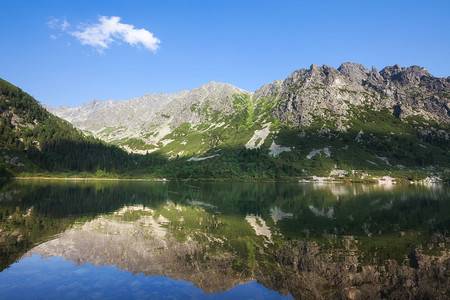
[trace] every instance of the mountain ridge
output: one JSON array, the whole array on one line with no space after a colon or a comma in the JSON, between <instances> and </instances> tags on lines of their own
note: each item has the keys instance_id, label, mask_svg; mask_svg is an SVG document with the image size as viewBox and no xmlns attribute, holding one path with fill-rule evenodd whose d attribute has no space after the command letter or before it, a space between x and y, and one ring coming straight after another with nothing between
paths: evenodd
<instances>
[{"instance_id":1,"label":"mountain ridge","mask_svg":"<svg viewBox=\"0 0 450 300\"><path fill-rule=\"evenodd\" d=\"M176 128L185 123L196 125L211 119L204 115L218 113L223 116L235 114L240 110L233 103L233 97L239 96L250 97L251 104L247 103L247 108L251 110L250 104L255 108L263 102L273 107L268 117L277 118L283 125L306 127L316 124L318 118L327 121L326 127L344 131L350 129L349 119L354 117L353 108L367 106L376 111L386 108L399 119L417 115L445 123L450 123L450 78L434 78L426 69L418 66L404 67L397 65L384 67L380 72L373 66L371 71L357 63L345 62L337 69L324 65L322 67L312 64L309 69L300 69L293 72L284 80L275 80L251 93L228 84L211 82L191 91L184 90L173 94L161 94L145 95L125 101L93 101L74 108L63 106L49 110L54 114L72 123L75 127L92 132L95 136L108 142L112 142L132 152L141 152L125 139L140 139L144 145L153 145L153 149L157 149L158 143L165 137L158 135L159 139L147 139L142 136L157 131L168 134L171 130L166 127ZM266 119L259 122L261 126L270 120ZM208 107L209 102L214 102L212 106ZM217 120L216 125L222 123Z\"/></svg>"},{"instance_id":2,"label":"mountain ridge","mask_svg":"<svg viewBox=\"0 0 450 300\"><path fill-rule=\"evenodd\" d=\"M157 178L220 178L304 180L313 178L325 180L372 181L379 180L390 181L389 176L403 178L410 181L437 178L445 179L450 173L450 78L433 78L426 69L418 66L407 67L389 66L379 72L376 68L368 69L356 63L344 63L337 69L323 65L295 71L285 79L266 84L254 92L249 92L225 83L212 82L191 91L184 90L174 94L149 94L126 101L93 101L74 108L66 106L53 109L53 113L69 122L78 129L77 138L81 144L84 138L94 143L96 151L102 148L96 138L110 144L107 151L114 152L110 160L99 151L90 158L98 156L101 162L90 161L87 165L82 158L86 153L70 154L70 160L62 164L52 159L50 171L65 165L68 171L81 170L75 166L102 176L139 176ZM22 148L37 154L42 151L39 145L27 144L35 142L34 133L14 121L14 115L2 115L3 129L13 128L14 136L8 133L6 144L20 151L21 139L28 141ZM70 148L61 137L52 136L53 124L43 126L37 134L45 142L52 141L52 147L46 149L53 153L68 155ZM6 90L1 108L9 110L11 93ZM33 111L39 110L37 101L24 114L24 118L32 120ZM127 155L114 145L130 152L144 155Z\"/></svg>"},{"instance_id":3,"label":"mountain ridge","mask_svg":"<svg viewBox=\"0 0 450 300\"><path fill-rule=\"evenodd\" d=\"M298 76L304 75L309 72L312 75L317 75L320 71L326 75L325 83L346 86L350 85L338 81L333 83L328 77L332 77L332 79L340 79L332 76L334 71L338 71L341 75L346 76L350 81L373 87L381 90L388 91L390 86L400 85L405 84L409 86L420 83L423 76L428 77L440 84L444 83L445 87L437 90L447 90L450 80L450 76L441 78L438 78L431 75L426 68L415 65L408 67L400 67L398 64L393 66L387 66L379 72L373 65L371 71L361 64L350 62L343 62L337 69L324 65L321 67L312 63L309 69L299 69L293 72L284 80L276 80L262 86L254 92L246 91L227 83L216 82L212 81L197 88L190 90L180 90L179 92L168 94L163 93L145 94L140 97L135 97L128 100L121 100L109 99L104 101L94 99L89 102L75 107L71 107L64 105L54 108L48 106L44 106L50 111L58 115L66 110L84 107L94 107L98 104L103 106L108 104L127 103L143 99L156 98L161 98L156 100L160 100L165 96L177 97L181 98L189 93L204 89L216 88L222 86L227 86L236 89L238 93L244 93L255 94L256 99L267 95L267 90L270 86L273 95L284 83L284 86L292 87ZM447 115L440 119L447 122L450 115L449 100L444 105ZM390 95L385 94L386 97L395 96L396 100L401 99L401 95L395 93L395 91L391 91ZM388 87L383 87L381 83L385 83Z\"/></svg>"},{"instance_id":4,"label":"mountain ridge","mask_svg":"<svg viewBox=\"0 0 450 300\"><path fill-rule=\"evenodd\" d=\"M194 104L200 109L207 109L208 103L204 103L203 99L210 99L217 96L221 101L221 93L225 93L225 97L232 94L248 94L250 93L226 83L217 83L213 81L191 91L183 90L173 94L145 94L141 97L133 98L127 101L117 101L113 102L109 100L104 102L96 100L74 108L63 106L49 110L54 114L71 122L74 126L84 130L92 131L94 135L111 143L111 139L106 138L98 131L107 127L122 126L128 127L131 130L123 136L120 131L115 133L121 138L126 137L136 138L140 137L143 132L151 130L151 124L160 124L162 128L169 123L173 123L176 127L184 123L186 118L195 123L199 121L197 117L189 113L190 108L193 104L191 98L201 100ZM210 106L214 109L221 109L222 112L229 113L229 108L221 106L220 101L216 101ZM143 127L144 131L134 132L134 128ZM164 109L166 113L161 113Z\"/></svg>"}]
</instances>

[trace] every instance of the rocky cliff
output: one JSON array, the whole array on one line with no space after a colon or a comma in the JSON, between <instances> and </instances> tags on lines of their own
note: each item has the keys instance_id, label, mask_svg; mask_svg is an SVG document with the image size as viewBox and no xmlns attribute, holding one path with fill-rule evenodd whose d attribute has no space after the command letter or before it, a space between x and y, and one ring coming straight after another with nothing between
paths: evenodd
<instances>
[{"instance_id":1,"label":"rocky cliff","mask_svg":"<svg viewBox=\"0 0 450 300\"><path fill-rule=\"evenodd\" d=\"M450 78L435 78L424 68L416 66L407 67L393 66L388 66L380 72L373 66L371 71L359 64L346 62L337 69L324 65L320 67L313 64L309 69L303 69L295 71L283 81L276 81L263 87L255 92L255 99L267 97L273 101L279 101L272 115L287 123L304 126L311 125L315 119L319 118L341 122L352 118L352 106L367 106L375 110L388 109L397 117L401 119L413 115L419 115L448 123L450 119Z\"/></svg>"}]
</instances>

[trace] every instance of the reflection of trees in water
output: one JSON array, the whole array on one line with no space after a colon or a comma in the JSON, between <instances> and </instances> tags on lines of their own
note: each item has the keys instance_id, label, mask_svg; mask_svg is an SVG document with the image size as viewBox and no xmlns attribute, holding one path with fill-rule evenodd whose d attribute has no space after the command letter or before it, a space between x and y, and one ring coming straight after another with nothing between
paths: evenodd
<instances>
[{"instance_id":1,"label":"reflection of trees in water","mask_svg":"<svg viewBox=\"0 0 450 300\"><path fill-rule=\"evenodd\" d=\"M188 181L164 183L132 182L61 182L53 183L20 182L14 181L0 191L1 245L2 269L8 266L36 244L44 242L60 232L72 232L74 224L93 224L101 218L118 217L114 212L124 212L117 228L124 221L131 229L129 236L142 229L133 229L132 221L139 225L145 220L169 233L173 250L169 256L187 274L196 269L212 276L221 268L224 274L239 281L255 277L272 289L297 295L316 295L311 290L307 293L300 283L321 286L342 284L349 287L362 283L368 278L374 281L373 286L379 286L381 273L391 276L401 268L410 276L416 276L421 270L417 265L430 266L428 254L438 255L441 248L439 242L448 248L449 208L448 188L433 189L417 186L396 186L388 192L375 185L327 185L323 186L287 183L209 183ZM128 245L135 250L150 238L156 239L151 230L137 237L136 244ZM377 266L389 263L391 270L380 271ZM427 276L436 275L442 265L437 265ZM102 236L93 236L91 244L100 243ZM348 273L357 278L353 283L345 280ZM338 295L334 287L328 295ZM183 246L188 240L192 244L187 248ZM163 258L165 249L159 253Z\"/></svg>"},{"instance_id":2,"label":"reflection of trees in water","mask_svg":"<svg viewBox=\"0 0 450 300\"><path fill-rule=\"evenodd\" d=\"M76 222L84 222L92 219L99 215L116 211L125 205L131 205L137 203L157 207L165 202L165 185L119 183L115 182L76 183L58 182L29 182L13 181L3 185L0 192L0 247L1 269L5 268L18 259L29 249L34 245L51 238L55 235L65 230Z\"/></svg>"},{"instance_id":3,"label":"reflection of trees in water","mask_svg":"<svg viewBox=\"0 0 450 300\"><path fill-rule=\"evenodd\" d=\"M374 233L379 231L388 232L399 230L421 230L449 228L449 218L446 213L450 211L448 197L449 188L431 189L421 186L397 186L388 192L376 185L317 185L270 183L203 183L187 181L164 183L132 182L95 182L89 183L79 182L75 183L59 182L52 183L20 182L15 181L4 188L0 195L0 210L5 219L17 209L24 212L33 207L33 214L46 218L86 217L111 213L126 205L140 204L152 208L157 208L169 200L177 204L202 204L207 209L214 209L223 214L247 215L251 214L261 216L268 222L274 211L279 210L291 217L278 220L281 231L286 230L285 234L291 233L288 229L308 228L321 234L325 230L346 234L367 234L367 230Z\"/></svg>"}]
</instances>

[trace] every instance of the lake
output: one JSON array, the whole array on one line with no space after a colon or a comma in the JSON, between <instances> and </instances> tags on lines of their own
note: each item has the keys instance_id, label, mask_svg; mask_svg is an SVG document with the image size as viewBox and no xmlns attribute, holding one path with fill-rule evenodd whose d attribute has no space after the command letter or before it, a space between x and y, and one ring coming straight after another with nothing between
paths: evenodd
<instances>
[{"instance_id":1,"label":"lake","mask_svg":"<svg viewBox=\"0 0 450 300\"><path fill-rule=\"evenodd\" d=\"M46 181L17 180L0 184L0 279L1 299L27 298L40 299L96 298L159 299L299 299L422 298L445 299L450 297L450 191L449 186L291 183L210 183L190 181L157 182L97 181Z\"/></svg>"}]
</instances>

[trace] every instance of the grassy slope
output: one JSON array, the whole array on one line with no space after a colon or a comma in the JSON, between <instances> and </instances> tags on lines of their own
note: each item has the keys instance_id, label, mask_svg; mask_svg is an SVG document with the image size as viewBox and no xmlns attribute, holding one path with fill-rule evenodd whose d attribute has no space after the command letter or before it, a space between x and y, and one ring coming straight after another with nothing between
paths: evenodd
<instances>
[{"instance_id":1,"label":"grassy slope","mask_svg":"<svg viewBox=\"0 0 450 300\"><path fill-rule=\"evenodd\" d=\"M450 145L444 134L450 131L448 124L439 124L419 116L412 116L402 120L395 118L387 109L376 111L369 107L353 107L353 117L346 121L350 128L346 133L338 131L332 121L318 120L309 127L294 127L280 124L279 120L269 116L276 102L265 99L255 104L251 98L236 97L236 105L239 109L236 115L211 120L194 128L189 124L184 124L165 137L173 141L156 153L174 158L167 165L151 167L151 171L163 175L171 174L181 177L264 179L292 179L314 175L328 176L332 169L341 169L349 172L348 180L356 180L364 173L376 175L390 175L410 180L422 179L434 172L443 172L450 167L449 153ZM244 147L256 130L260 130L266 122L271 122L270 133L260 148L251 150ZM282 153L274 158L268 154L272 141L279 145L291 147L291 151ZM307 156L313 150L328 148L331 153L329 157L322 152L308 160ZM209 157L215 157L200 161L187 161L192 157ZM222 122L228 125L220 127L212 126ZM351 176L352 170L357 170L356 176ZM428 133L420 133L424 129L430 129Z\"/></svg>"}]
</instances>

